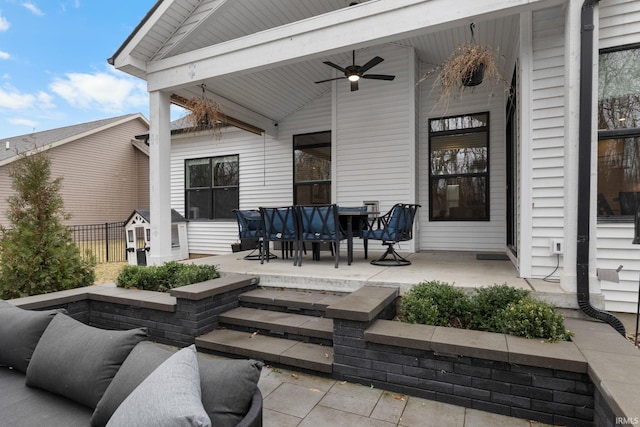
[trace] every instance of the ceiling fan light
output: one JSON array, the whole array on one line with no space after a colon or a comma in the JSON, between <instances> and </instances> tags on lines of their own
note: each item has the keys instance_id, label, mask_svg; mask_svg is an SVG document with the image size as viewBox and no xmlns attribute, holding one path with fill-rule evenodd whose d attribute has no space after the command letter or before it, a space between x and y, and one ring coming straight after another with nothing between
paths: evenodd
<instances>
[{"instance_id":1,"label":"ceiling fan light","mask_svg":"<svg viewBox=\"0 0 640 427\"><path fill-rule=\"evenodd\" d=\"M348 76L348 80L354 82L358 81L360 78L360 76L356 74L353 74Z\"/></svg>"}]
</instances>

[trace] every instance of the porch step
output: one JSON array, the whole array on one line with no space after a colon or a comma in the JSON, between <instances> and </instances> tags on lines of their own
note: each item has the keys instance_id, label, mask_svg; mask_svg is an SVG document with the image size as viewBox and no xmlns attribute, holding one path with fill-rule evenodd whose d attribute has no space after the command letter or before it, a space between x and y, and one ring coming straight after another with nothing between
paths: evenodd
<instances>
[{"instance_id":1,"label":"porch step","mask_svg":"<svg viewBox=\"0 0 640 427\"><path fill-rule=\"evenodd\" d=\"M239 326L250 332L257 330L265 331L269 333L282 334L290 338L298 338L310 337L319 338L331 342L333 337L333 319L311 316L243 307L239 307L223 313L218 317L221 324L232 326Z\"/></svg>"},{"instance_id":2,"label":"porch step","mask_svg":"<svg viewBox=\"0 0 640 427\"><path fill-rule=\"evenodd\" d=\"M239 296L240 305L247 307L268 309L275 311L283 311L292 312L316 316L324 316L327 306L334 304L342 299L344 295L336 293L310 292L298 290L282 290L278 288L260 288L244 293Z\"/></svg>"},{"instance_id":3,"label":"porch step","mask_svg":"<svg viewBox=\"0 0 640 427\"><path fill-rule=\"evenodd\" d=\"M283 365L326 373L332 373L333 355L333 347L296 341L280 338L226 329L218 329L196 338L195 343L197 347L221 353L257 359Z\"/></svg>"}]
</instances>

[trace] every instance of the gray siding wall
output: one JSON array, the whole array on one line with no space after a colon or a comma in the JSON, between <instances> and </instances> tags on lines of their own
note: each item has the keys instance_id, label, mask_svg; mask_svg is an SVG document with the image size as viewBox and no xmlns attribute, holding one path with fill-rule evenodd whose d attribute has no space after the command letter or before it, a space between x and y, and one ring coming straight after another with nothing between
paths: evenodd
<instances>
[{"instance_id":1,"label":"gray siding wall","mask_svg":"<svg viewBox=\"0 0 640 427\"><path fill-rule=\"evenodd\" d=\"M141 202L148 205L148 178L144 182L139 181L139 171L145 168L148 172L148 159L132 146L131 139L136 135L143 134L149 130L142 120L133 120L47 150L51 160L51 174L53 178L63 177L63 187L61 193L64 200L65 210L73 215L68 224L89 224L122 221L126 220L133 210L140 207ZM0 167L0 224L8 225L5 214L7 207L6 199L12 191L8 175L10 164Z\"/></svg>"}]
</instances>

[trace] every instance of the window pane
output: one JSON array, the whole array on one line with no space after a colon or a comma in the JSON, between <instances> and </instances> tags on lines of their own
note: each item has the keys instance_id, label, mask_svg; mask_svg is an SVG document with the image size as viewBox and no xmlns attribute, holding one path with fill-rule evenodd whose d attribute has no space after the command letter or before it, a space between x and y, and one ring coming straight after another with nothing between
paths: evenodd
<instances>
[{"instance_id":1,"label":"window pane","mask_svg":"<svg viewBox=\"0 0 640 427\"><path fill-rule=\"evenodd\" d=\"M210 190L204 190L191 190L187 191L187 214L189 219L210 219Z\"/></svg>"},{"instance_id":2,"label":"window pane","mask_svg":"<svg viewBox=\"0 0 640 427\"><path fill-rule=\"evenodd\" d=\"M638 207L638 200L640 196L640 137L632 138L606 139L598 141L598 216L619 216L634 215Z\"/></svg>"},{"instance_id":3,"label":"window pane","mask_svg":"<svg viewBox=\"0 0 640 427\"><path fill-rule=\"evenodd\" d=\"M432 175L455 175L460 174L483 173L487 172L487 136L485 132L476 132L478 133L457 134L445 136L431 137L431 171Z\"/></svg>"},{"instance_id":4,"label":"window pane","mask_svg":"<svg viewBox=\"0 0 640 427\"><path fill-rule=\"evenodd\" d=\"M238 156L226 156L224 157L218 157L213 159L213 167L212 186L217 187L223 186L238 185L239 180L238 165Z\"/></svg>"},{"instance_id":5,"label":"window pane","mask_svg":"<svg viewBox=\"0 0 640 427\"><path fill-rule=\"evenodd\" d=\"M598 116L598 129L604 130L640 127L640 48L599 54Z\"/></svg>"},{"instance_id":6,"label":"window pane","mask_svg":"<svg viewBox=\"0 0 640 427\"><path fill-rule=\"evenodd\" d=\"M458 177L460 178L437 179L433 179L431 187L432 195L432 219L448 219L453 220L457 219L472 220L477 220L488 219L488 209L486 197L487 191L487 179L484 177Z\"/></svg>"},{"instance_id":7,"label":"window pane","mask_svg":"<svg viewBox=\"0 0 640 427\"><path fill-rule=\"evenodd\" d=\"M314 204L329 204L331 199L331 183L314 183L312 184L299 184L295 186L295 199L297 204L305 205Z\"/></svg>"},{"instance_id":8,"label":"window pane","mask_svg":"<svg viewBox=\"0 0 640 427\"><path fill-rule=\"evenodd\" d=\"M295 150L295 182L321 181L331 180L331 146L321 146L323 147L304 148Z\"/></svg>"},{"instance_id":9,"label":"window pane","mask_svg":"<svg viewBox=\"0 0 640 427\"><path fill-rule=\"evenodd\" d=\"M186 161L186 188L209 188L210 166L209 159L195 159Z\"/></svg>"},{"instance_id":10,"label":"window pane","mask_svg":"<svg viewBox=\"0 0 640 427\"><path fill-rule=\"evenodd\" d=\"M430 220L489 220L488 186L489 176L489 114L485 112L444 118L433 119L429 121L430 167Z\"/></svg>"},{"instance_id":11,"label":"window pane","mask_svg":"<svg viewBox=\"0 0 640 427\"><path fill-rule=\"evenodd\" d=\"M331 203L331 131L299 135L293 136L294 150L294 204L324 204Z\"/></svg>"},{"instance_id":12,"label":"window pane","mask_svg":"<svg viewBox=\"0 0 640 427\"><path fill-rule=\"evenodd\" d=\"M474 114L437 119L430 120L430 132L434 132L451 131L469 129L484 127L488 126L488 113L477 113L479 114Z\"/></svg>"},{"instance_id":13,"label":"window pane","mask_svg":"<svg viewBox=\"0 0 640 427\"><path fill-rule=\"evenodd\" d=\"M230 219L235 217L232 211L233 209L237 209L239 205L239 191L238 187L227 187L223 188L217 188L213 189L213 201L214 219Z\"/></svg>"}]
</instances>

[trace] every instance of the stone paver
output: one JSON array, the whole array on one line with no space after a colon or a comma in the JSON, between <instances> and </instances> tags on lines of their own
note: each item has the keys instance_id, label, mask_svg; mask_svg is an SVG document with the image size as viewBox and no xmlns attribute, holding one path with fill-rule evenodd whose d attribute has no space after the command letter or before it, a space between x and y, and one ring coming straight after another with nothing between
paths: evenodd
<instances>
[{"instance_id":1,"label":"stone paver","mask_svg":"<svg viewBox=\"0 0 640 427\"><path fill-rule=\"evenodd\" d=\"M371 418L398 424L404 411L407 400L407 396L400 394L384 391L381 396L371 415Z\"/></svg>"},{"instance_id":2,"label":"stone paver","mask_svg":"<svg viewBox=\"0 0 640 427\"><path fill-rule=\"evenodd\" d=\"M335 409L322 406L316 406L309 414L299 425L299 427L352 427L356 426L379 427L394 427L395 424L373 419L347 412L342 411Z\"/></svg>"},{"instance_id":3,"label":"stone paver","mask_svg":"<svg viewBox=\"0 0 640 427\"><path fill-rule=\"evenodd\" d=\"M464 426L465 412L465 408L445 403L427 400L413 397L409 397L406 406L399 424L400 426L415 427L460 427Z\"/></svg>"},{"instance_id":4,"label":"stone paver","mask_svg":"<svg viewBox=\"0 0 640 427\"><path fill-rule=\"evenodd\" d=\"M306 417L310 412L319 402L323 398L324 393L306 387L284 383L263 399L263 407L271 410L301 418Z\"/></svg>"},{"instance_id":5,"label":"stone paver","mask_svg":"<svg viewBox=\"0 0 640 427\"><path fill-rule=\"evenodd\" d=\"M327 393L320 402L319 405L367 417L371 414L376 405L376 401L354 397L341 395L333 393Z\"/></svg>"},{"instance_id":6,"label":"stone paver","mask_svg":"<svg viewBox=\"0 0 640 427\"><path fill-rule=\"evenodd\" d=\"M263 370L258 385L263 395L263 426L268 427L287 427L291 426L308 427L426 427L432 426L475 427L545 427L545 424L485 412L387 391L372 387L294 371L266 366Z\"/></svg>"},{"instance_id":7,"label":"stone paver","mask_svg":"<svg viewBox=\"0 0 640 427\"><path fill-rule=\"evenodd\" d=\"M492 413L485 412L467 408L465 412L465 427L483 427L487 426L500 427L528 427L532 424L529 421Z\"/></svg>"}]
</instances>

